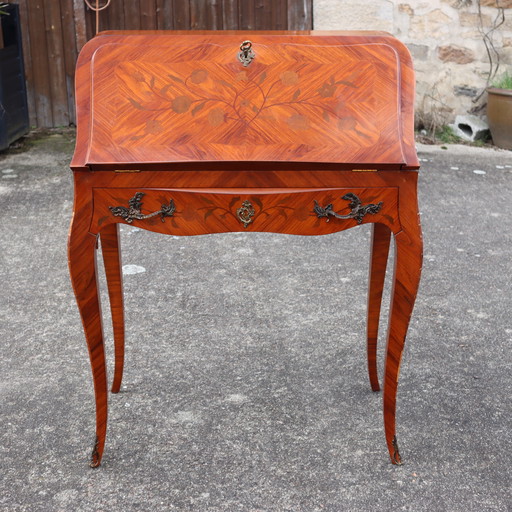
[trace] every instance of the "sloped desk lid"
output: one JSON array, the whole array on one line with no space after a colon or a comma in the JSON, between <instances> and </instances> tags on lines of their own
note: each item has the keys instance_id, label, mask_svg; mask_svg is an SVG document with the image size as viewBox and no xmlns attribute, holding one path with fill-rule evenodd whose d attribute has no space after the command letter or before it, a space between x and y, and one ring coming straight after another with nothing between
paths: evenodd
<instances>
[{"instance_id":1,"label":"sloped desk lid","mask_svg":"<svg viewBox=\"0 0 512 512\"><path fill-rule=\"evenodd\" d=\"M72 167L118 164L165 164L189 162L262 162L344 163L353 166L387 166L413 169L418 167L414 144L413 121L414 79L410 57L405 47L388 34L367 32L352 33L164 32L110 32L96 37L83 48L77 67L77 105L78 131L77 146ZM253 60L246 66L239 60L240 44L248 39L252 42Z\"/></svg>"}]
</instances>

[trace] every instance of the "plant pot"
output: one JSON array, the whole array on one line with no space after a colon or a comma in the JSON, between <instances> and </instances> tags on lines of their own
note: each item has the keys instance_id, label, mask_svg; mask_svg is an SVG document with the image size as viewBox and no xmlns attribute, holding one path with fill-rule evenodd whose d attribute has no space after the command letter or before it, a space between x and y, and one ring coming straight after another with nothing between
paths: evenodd
<instances>
[{"instance_id":1,"label":"plant pot","mask_svg":"<svg viewBox=\"0 0 512 512\"><path fill-rule=\"evenodd\" d=\"M506 149L512 150L512 90L492 88L487 89L488 96L487 113L489 126L494 144L499 147Z\"/></svg>"}]
</instances>

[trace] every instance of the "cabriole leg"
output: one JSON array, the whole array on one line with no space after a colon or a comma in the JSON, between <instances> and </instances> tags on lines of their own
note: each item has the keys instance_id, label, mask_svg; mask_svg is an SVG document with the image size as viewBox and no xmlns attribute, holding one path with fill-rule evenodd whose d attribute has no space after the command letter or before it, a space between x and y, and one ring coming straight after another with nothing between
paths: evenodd
<instances>
[{"instance_id":1,"label":"cabriole leg","mask_svg":"<svg viewBox=\"0 0 512 512\"><path fill-rule=\"evenodd\" d=\"M396 438L395 424L396 404L396 399L400 365L405 340L419 285L422 262L422 244L420 228L418 224L417 230L407 232L403 230L395 236L395 270L393 283L392 298L386 355L383 400L384 428L389 452L393 464L401 464L401 459Z\"/></svg>"},{"instance_id":2,"label":"cabriole leg","mask_svg":"<svg viewBox=\"0 0 512 512\"><path fill-rule=\"evenodd\" d=\"M383 291L390 244L391 232L387 226L376 222L372 227L372 234L369 278L367 332L367 350L368 372L372 391L379 391L380 389L377 368L377 348L379 323Z\"/></svg>"},{"instance_id":3,"label":"cabriole leg","mask_svg":"<svg viewBox=\"0 0 512 512\"><path fill-rule=\"evenodd\" d=\"M111 391L114 393L118 393L120 389L122 380L124 364L125 336L123 293L122 283L121 260L118 231L118 224L109 224L102 228L100 234L102 252L106 275L112 319L115 351L115 363L114 376Z\"/></svg>"},{"instance_id":4,"label":"cabriole leg","mask_svg":"<svg viewBox=\"0 0 512 512\"><path fill-rule=\"evenodd\" d=\"M96 265L96 236L89 234L80 223L79 216L75 215L70 231L69 242L69 266L71 279L83 324L91 363L94 386L96 407L96 439L90 464L93 468L99 466L104 449L107 421L107 382L100 303L98 293Z\"/></svg>"}]
</instances>

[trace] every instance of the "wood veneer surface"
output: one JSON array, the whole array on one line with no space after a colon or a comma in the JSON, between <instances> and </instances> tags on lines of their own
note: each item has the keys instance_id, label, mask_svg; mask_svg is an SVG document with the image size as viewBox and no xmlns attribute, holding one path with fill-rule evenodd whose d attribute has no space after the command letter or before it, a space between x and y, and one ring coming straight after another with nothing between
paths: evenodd
<instances>
[{"instance_id":1,"label":"wood veneer surface","mask_svg":"<svg viewBox=\"0 0 512 512\"><path fill-rule=\"evenodd\" d=\"M390 36L382 33L317 33L201 32L126 33L109 32L95 38L84 47L79 59L77 73L77 92L79 136L73 166L141 163L145 165L174 162L293 162L392 165L396 168L418 168L413 139L412 110L414 91L411 60L406 47ZM251 39L255 57L246 68L238 59L239 46L246 39Z\"/></svg>"},{"instance_id":2,"label":"wood veneer surface","mask_svg":"<svg viewBox=\"0 0 512 512\"><path fill-rule=\"evenodd\" d=\"M118 224L126 222L162 234L191 235L232 231L262 231L306 235L320 235L345 230L362 223L373 223L369 286L367 347L371 389L380 390L376 357L380 309L391 233L395 241L395 266L383 385L384 430L391 462L401 463L395 432L396 393L404 343L419 284L422 262L422 240L417 201L417 172L409 172L419 167L414 145L413 122L414 77L408 49L388 34L375 32L107 32L91 40L82 51L77 66L77 143L72 165L75 182L75 200L69 240L69 267L89 350L96 400L96 441L90 463L99 466L105 445L107 422L107 383L101 310L98 295L96 267L96 244L101 238L114 328L115 364L112 392L120 390L124 361L124 318ZM245 68L236 58L241 41L251 39L257 57ZM357 219L351 199L371 209ZM127 206L135 201L135 217L126 216ZM317 215L331 208L338 216Z\"/></svg>"}]
</instances>

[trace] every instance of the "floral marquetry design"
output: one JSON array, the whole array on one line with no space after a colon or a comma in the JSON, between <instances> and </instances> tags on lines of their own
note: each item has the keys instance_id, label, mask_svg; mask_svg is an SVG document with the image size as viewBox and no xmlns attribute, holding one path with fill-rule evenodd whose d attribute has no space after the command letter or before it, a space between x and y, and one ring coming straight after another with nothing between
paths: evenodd
<instances>
[{"instance_id":1,"label":"floral marquetry design","mask_svg":"<svg viewBox=\"0 0 512 512\"><path fill-rule=\"evenodd\" d=\"M158 78L154 75L144 76L138 69L130 73L129 69L120 74L126 82L131 79L140 85L127 99L135 109L151 112L158 116L160 112L172 112L176 114L186 114L197 120L203 119L212 127L216 128L225 123L234 125L235 130L244 132L249 130L256 119L260 117L267 121L280 121L282 117L290 129L298 131L308 130L311 126L310 117L321 116L324 121L336 123L340 130L358 130L358 120L347 104L342 93L344 88L357 89L357 85L349 80L337 80L333 74L319 88L311 90L307 89L307 78L292 70L283 71L278 78L272 78L265 70L256 75L244 70L235 74L231 83L204 68L196 68L183 78L175 74L168 73L166 77ZM158 121L146 122L145 134L155 134ZM364 126L360 126L360 136L370 139L372 133L365 133ZM237 143L235 139L228 143ZM162 86L161 80L167 81ZM354 80L357 73L353 73Z\"/></svg>"},{"instance_id":2,"label":"floral marquetry design","mask_svg":"<svg viewBox=\"0 0 512 512\"><path fill-rule=\"evenodd\" d=\"M100 48L94 59L100 78L94 85L94 110L102 112L101 121L95 114L92 129L93 146L127 161L141 160L164 161L215 161L228 151L234 160L327 162L332 161L358 161L364 153L370 150L386 162L404 158L396 141L400 138L398 119L400 108L394 84L398 78L395 55L389 47L376 48L371 45L328 45L314 48L299 44L288 45L251 43L256 56L248 66L241 65L233 46L224 41L220 44L205 43L186 49L179 47L149 47L132 54L129 48ZM382 53L393 66L383 65Z\"/></svg>"},{"instance_id":3,"label":"floral marquetry design","mask_svg":"<svg viewBox=\"0 0 512 512\"><path fill-rule=\"evenodd\" d=\"M364 101L368 106L368 98L358 92L357 80L373 80L375 72L374 66L361 64L340 78L331 73L322 81L312 83L309 79L312 73L325 72L324 66L315 64L298 66L296 70L269 67L255 61L250 68L240 71L239 67L217 66L206 63L188 63L180 69L165 68L161 65L144 65L140 63L124 62L117 67L116 74L121 89L126 91L126 99L120 102L120 110L124 112L127 106L131 107L133 119L141 118L141 123L131 122L133 131L127 141L132 142L162 134L162 143L186 142L193 122L195 126L195 138L206 144L242 145L249 142L259 145L290 143L291 138L305 137L303 151L307 150L306 145L325 144L327 140L338 143L345 137L357 140L359 146L368 146L377 140L379 133L375 126L360 115L360 104ZM165 130L161 118L176 123L183 128L175 132L181 133L180 141L169 139L169 130ZM120 129L125 118L118 115Z\"/></svg>"}]
</instances>

